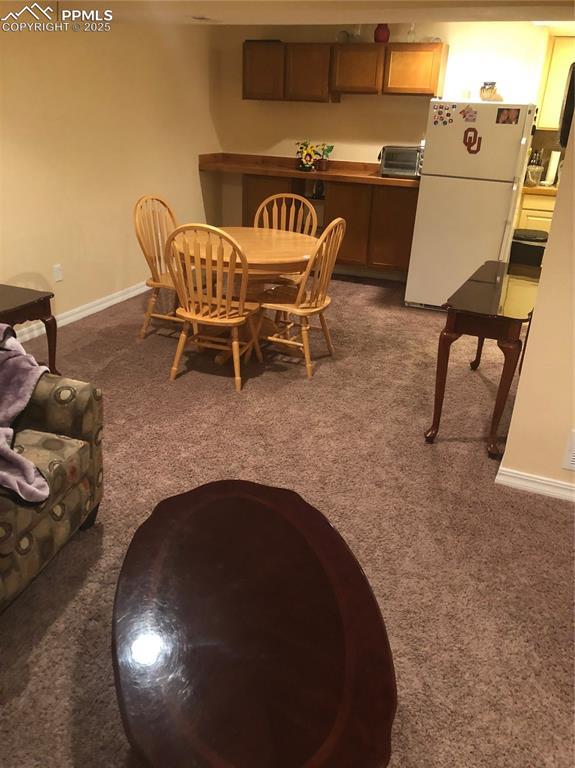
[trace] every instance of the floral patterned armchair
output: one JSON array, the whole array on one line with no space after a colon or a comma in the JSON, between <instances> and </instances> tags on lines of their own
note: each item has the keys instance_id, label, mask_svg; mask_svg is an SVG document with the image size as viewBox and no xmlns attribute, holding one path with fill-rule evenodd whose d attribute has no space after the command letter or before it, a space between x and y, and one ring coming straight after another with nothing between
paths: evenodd
<instances>
[{"instance_id":1,"label":"floral patterned armchair","mask_svg":"<svg viewBox=\"0 0 575 768\"><path fill-rule=\"evenodd\" d=\"M87 383L46 373L40 378L28 405L15 424L14 448L33 462L47 478L50 488L49 498L41 504L29 504L0 487L0 612L28 585L78 528L85 529L94 525L103 490L102 447L103 411L101 390Z\"/></svg>"}]
</instances>

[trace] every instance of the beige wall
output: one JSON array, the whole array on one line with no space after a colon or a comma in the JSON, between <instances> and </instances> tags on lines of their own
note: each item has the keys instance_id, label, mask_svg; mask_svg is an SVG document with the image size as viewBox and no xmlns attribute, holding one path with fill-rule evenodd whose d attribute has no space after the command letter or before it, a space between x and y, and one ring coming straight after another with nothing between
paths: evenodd
<instances>
[{"instance_id":1,"label":"beige wall","mask_svg":"<svg viewBox=\"0 0 575 768\"><path fill-rule=\"evenodd\" d=\"M520 380L505 453L501 467L502 471L512 470L575 485L575 473L561 468L569 432L575 428L575 281L574 272L575 252L574 219L575 201L574 197L575 179L574 132L572 128L551 229L544 259L544 265L522 373Z\"/></svg>"},{"instance_id":2,"label":"beige wall","mask_svg":"<svg viewBox=\"0 0 575 768\"><path fill-rule=\"evenodd\" d=\"M341 104L247 102L241 99L241 44L246 37L280 36L284 40L334 40L338 29L331 27L211 27L114 23L110 33L2 33L0 52L0 281L55 290L57 314L131 286L146 277L146 269L133 234L131 216L134 200L146 191L164 194L172 203L179 219L234 223L239 219L240 179L227 179L222 197L217 192L217 178L209 173L198 180L197 153L220 151L294 155L294 142L302 137L335 142L334 158L375 160L382 143L419 142L424 132L428 99L403 96L344 96ZM497 79L506 98L524 100L535 97L546 41L546 30L524 23L417 25L417 37L440 35L451 47L446 83L449 97L462 97L484 79ZM62 264L64 281L52 282L52 264ZM393 39L403 39L408 27L393 26ZM369 39L373 27L365 26L362 34Z\"/></svg>"},{"instance_id":3,"label":"beige wall","mask_svg":"<svg viewBox=\"0 0 575 768\"><path fill-rule=\"evenodd\" d=\"M242 100L241 46L245 38L277 38L287 41L335 41L339 27L227 27L213 30L213 41L218 63L215 73L218 82L215 115L219 141L225 151L286 155L295 155L295 141L305 138L336 144L332 158L376 162L381 144L418 143L424 136L429 99L416 96L388 95L382 97L353 95L343 96L341 103L267 102ZM450 45L444 96L455 99L478 99L478 88L484 80L495 80L505 100L523 102L536 101L547 47L548 33L546 29L527 22L503 23L441 23L416 25L416 39L439 37ZM408 25L391 25L392 41L406 40ZM361 36L373 40L373 26L363 26Z\"/></svg>"},{"instance_id":4,"label":"beige wall","mask_svg":"<svg viewBox=\"0 0 575 768\"><path fill-rule=\"evenodd\" d=\"M115 24L109 33L1 33L0 58L0 282L56 290L55 311L60 313L134 285L148 275L133 233L132 210L135 200L143 193L161 193L172 203L179 220L204 220L204 204L197 171L197 153L220 150L211 117L209 31L197 27ZM63 265L64 281L53 284L51 267L56 263Z\"/></svg>"}]
</instances>

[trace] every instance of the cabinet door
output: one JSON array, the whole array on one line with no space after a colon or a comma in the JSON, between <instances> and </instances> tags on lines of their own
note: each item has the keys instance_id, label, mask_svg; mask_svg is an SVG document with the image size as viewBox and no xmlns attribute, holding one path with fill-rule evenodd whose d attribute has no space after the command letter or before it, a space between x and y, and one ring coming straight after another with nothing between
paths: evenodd
<instances>
[{"instance_id":1,"label":"cabinet door","mask_svg":"<svg viewBox=\"0 0 575 768\"><path fill-rule=\"evenodd\" d=\"M329 101L329 76L331 52L331 44L296 43L286 45L285 94L285 100L316 101Z\"/></svg>"},{"instance_id":2,"label":"cabinet door","mask_svg":"<svg viewBox=\"0 0 575 768\"><path fill-rule=\"evenodd\" d=\"M345 93L363 93L378 94L382 93L385 56L385 45L377 43L353 43L334 45L332 49L331 80L331 91Z\"/></svg>"},{"instance_id":3,"label":"cabinet door","mask_svg":"<svg viewBox=\"0 0 575 768\"><path fill-rule=\"evenodd\" d=\"M538 128L555 130L559 129L559 124L570 66L575 60L575 37L554 37L552 43L552 49L543 97L537 123Z\"/></svg>"},{"instance_id":4,"label":"cabinet door","mask_svg":"<svg viewBox=\"0 0 575 768\"><path fill-rule=\"evenodd\" d=\"M383 93L418 94L433 96L441 95L448 46L442 43L393 43L387 45Z\"/></svg>"},{"instance_id":5,"label":"cabinet door","mask_svg":"<svg viewBox=\"0 0 575 768\"><path fill-rule=\"evenodd\" d=\"M337 217L343 217L346 221L346 232L338 256L338 263L367 264L367 250L371 209L371 202L372 190L370 185L351 183L329 182L326 185L325 208L324 221L326 225Z\"/></svg>"},{"instance_id":6,"label":"cabinet door","mask_svg":"<svg viewBox=\"0 0 575 768\"><path fill-rule=\"evenodd\" d=\"M258 41L245 41L243 48L243 99L265 99L280 100L284 98L284 78L285 46L282 42Z\"/></svg>"},{"instance_id":7,"label":"cabinet door","mask_svg":"<svg viewBox=\"0 0 575 768\"><path fill-rule=\"evenodd\" d=\"M518 228L525 229L543 230L549 233L553 215L553 211L548 211L528 209L522 209L519 221Z\"/></svg>"},{"instance_id":8,"label":"cabinet door","mask_svg":"<svg viewBox=\"0 0 575 768\"><path fill-rule=\"evenodd\" d=\"M379 267L384 267L407 271L408 267L414 228L418 194L418 188L386 186L374 187L373 195L371 221L369 237L368 264Z\"/></svg>"},{"instance_id":9,"label":"cabinet door","mask_svg":"<svg viewBox=\"0 0 575 768\"><path fill-rule=\"evenodd\" d=\"M261 202L268 197L272 195L293 191L293 180L289 178L276 177L270 176L262 176L244 175L242 181L242 198L243 226L253 226L255 214Z\"/></svg>"}]
</instances>

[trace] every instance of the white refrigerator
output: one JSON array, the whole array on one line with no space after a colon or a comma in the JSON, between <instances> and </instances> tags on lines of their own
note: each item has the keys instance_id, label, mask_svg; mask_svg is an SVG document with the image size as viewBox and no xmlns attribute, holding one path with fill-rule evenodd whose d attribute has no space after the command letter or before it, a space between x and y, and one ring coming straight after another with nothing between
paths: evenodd
<instances>
[{"instance_id":1,"label":"white refrigerator","mask_svg":"<svg viewBox=\"0 0 575 768\"><path fill-rule=\"evenodd\" d=\"M430 103L413 240L405 296L406 305L440 307L472 273L487 260L508 260L513 232L513 220L525 173L536 108L533 104L509 104L498 102L448 102L434 98Z\"/></svg>"}]
</instances>

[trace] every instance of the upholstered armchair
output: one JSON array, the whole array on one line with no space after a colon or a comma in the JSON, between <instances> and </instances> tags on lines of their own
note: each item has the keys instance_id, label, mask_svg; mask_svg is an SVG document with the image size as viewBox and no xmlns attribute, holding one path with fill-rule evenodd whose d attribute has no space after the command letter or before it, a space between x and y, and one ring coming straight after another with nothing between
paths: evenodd
<instances>
[{"instance_id":1,"label":"upholstered armchair","mask_svg":"<svg viewBox=\"0 0 575 768\"><path fill-rule=\"evenodd\" d=\"M40 504L27 503L0 487L0 612L4 609L38 574L78 528L85 529L94 525L103 489L102 450L103 411L101 390L87 383L46 373L39 380L29 404L15 424L14 448L35 464L48 480L50 491L48 499Z\"/></svg>"}]
</instances>

